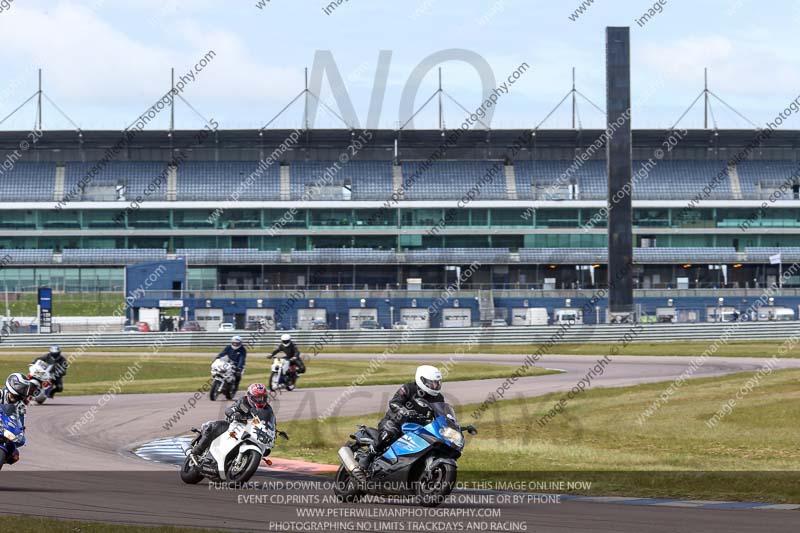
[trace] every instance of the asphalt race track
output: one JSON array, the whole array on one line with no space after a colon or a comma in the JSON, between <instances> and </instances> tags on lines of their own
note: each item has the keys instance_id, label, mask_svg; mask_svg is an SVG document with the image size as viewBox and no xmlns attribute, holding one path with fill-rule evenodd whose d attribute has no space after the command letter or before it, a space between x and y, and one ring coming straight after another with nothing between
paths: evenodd
<instances>
[{"instance_id":1,"label":"asphalt race track","mask_svg":"<svg viewBox=\"0 0 800 533\"><path fill-rule=\"evenodd\" d=\"M394 530L446 531L471 522L482 525L483 530L561 532L605 531L656 532L696 531L711 532L749 531L762 532L798 531L799 511L710 509L632 505L569 500L556 503L446 503L433 515L417 515L417 508L398 501L341 505L288 502L289 495L326 496L325 478L282 472L260 472L254 480L263 486L247 491L218 490L205 485L187 486L182 483L174 466L142 460L130 451L138 445L160 438L186 434L190 427L219 416L225 402L210 403L205 397L170 429L163 427L192 394L118 395L95 410L94 420L81 425L76 433L74 424L102 399L97 396L61 397L43 406L30 406L28 417L28 443L21 451L22 461L0 472L0 512L120 523L159 524L260 531L290 530L321 531L388 530L388 524L406 520ZM616 357L593 386L619 386L670 380L682 373L691 359L675 357ZM520 379L506 395L506 399L570 389L597 361L597 356L545 356L538 366L563 369L567 373ZM280 420L314 418L340 397L345 387L298 390L282 394L274 404L280 427ZM336 415L368 414L383 410L396 385L364 387L342 404ZM444 386L449 401L460 404L481 402L503 382L502 378L477 382L450 382ZM711 358L693 376L706 377L741 371L754 371L764 365L763 359ZM458 360L493 364L517 364L524 356L509 355L469 355ZM297 507L328 509L323 518L298 517ZM479 517L474 514L491 507L499 509L500 517ZM781 360L777 368L800 368L799 359ZM421 356L394 354L393 359L422 360ZM424 356L425 361L444 361L448 355ZM370 359L369 355L323 356ZM291 446L293 442L278 440L277 447ZM355 517L355 513L375 513L373 517ZM413 518L384 518L392 513ZM377 420L365 419L365 423L374 424Z\"/></svg>"}]
</instances>

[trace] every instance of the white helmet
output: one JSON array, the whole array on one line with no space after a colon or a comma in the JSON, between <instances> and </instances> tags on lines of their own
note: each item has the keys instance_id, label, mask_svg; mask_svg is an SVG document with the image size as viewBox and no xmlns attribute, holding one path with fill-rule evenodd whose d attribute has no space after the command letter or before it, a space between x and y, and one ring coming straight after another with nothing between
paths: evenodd
<instances>
[{"instance_id":1,"label":"white helmet","mask_svg":"<svg viewBox=\"0 0 800 533\"><path fill-rule=\"evenodd\" d=\"M231 343L232 347L237 348L242 345L242 337L238 335L236 335L231 338Z\"/></svg>"},{"instance_id":2,"label":"white helmet","mask_svg":"<svg viewBox=\"0 0 800 533\"><path fill-rule=\"evenodd\" d=\"M5 385L5 389L16 396L18 401L22 401L30 395L33 386L29 379L24 375L20 373L12 373L7 378Z\"/></svg>"},{"instance_id":3,"label":"white helmet","mask_svg":"<svg viewBox=\"0 0 800 533\"><path fill-rule=\"evenodd\" d=\"M291 335L289 334L282 334L280 339L282 344L287 345L291 342Z\"/></svg>"},{"instance_id":4,"label":"white helmet","mask_svg":"<svg viewBox=\"0 0 800 533\"><path fill-rule=\"evenodd\" d=\"M419 388L428 394L433 395L437 395L441 394L442 380L442 375L438 368L430 365L422 365L417 368L415 378L416 383Z\"/></svg>"}]
</instances>

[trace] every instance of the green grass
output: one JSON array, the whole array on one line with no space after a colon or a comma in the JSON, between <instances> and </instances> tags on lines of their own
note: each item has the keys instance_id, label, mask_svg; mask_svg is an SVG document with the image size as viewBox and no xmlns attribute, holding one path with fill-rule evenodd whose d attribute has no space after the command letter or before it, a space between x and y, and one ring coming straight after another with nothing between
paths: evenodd
<instances>
[{"instance_id":1,"label":"green grass","mask_svg":"<svg viewBox=\"0 0 800 533\"><path fill-rule=\"evenodd\" d=\"M699 356L714 342L710 341L658 342L632 342L624 347L610 343L560 344L553 347L548 353L566 355L594 355L608 353L614 347L621 348L618 355L641 356ZM467 353L528 354L535 352L539 345L531 344L486 344L474 346L451 344L438 344L422 345L406 344L398 347L395 353L406 354L451 354L457 351ZM784 341L780 340L761 340L757 341L732 341L725 345L720 346L713 356L740 357L770 357L778 352ZM385 346L346 346L326 345L322 353L377 353L383 350ZM177 348L164 348L159 351L166 354L174 352L206 354L210 351L220 350L218 346L209 347L194 346ZM143 348L97 348L86 352L90 353L98 351L120 353L141 352ZM37 353L47 349L49 341L45 341L40 348L20 348L8 353L30 352ZM800 358L800 343L791 347L783 357L790 358ZM65 354L70 350L65 348Z\"/></svg>"},{"instance_id":2,"label":"green grass","mask_svg":"<svg viewBox=\"0 0 800 533\"><path fill-rule=\"evenodd\" d=\"M129 376L123 383L121 393L154 393L196 391L206 383L210 376L211 355L206 359L194 357L156 357L148 359L124 356L97 356L85 355L76 359L69 369L65 382L65 394L72 395L105 393L124 376ZM366 377L363 385L393 384L407 381L413 375L418 363L386 361L374 374L367 371L371 361L313 360L307 363L308 370L298 383L298 388L342 386L349 385L363 373ZM484 379L509 376L518 368L512 365L496 365L492 367L477 363L459 363L453 367L448 379L454 381ZM250 382L267 380L271 361L264 357L250 356L244 380ZM16 371L26 372L32 357L18 356L0 356L0 377ZM527 375L546 375L556 371L533 367ZM130 376L136 377L130 382Z\"/></svg>"},{"instance_id":3,"label":"green grass","mask_svg":"<svg viewBox=\"0 0 800 533\"><path fill-rule=\"evenodd\" d=\"M118 309L124 307L124 299L122 293L90 292L83 293L54 293L53 298L53 314L57 316L110 316ZM37 304L37 293L15 293L9 301L10 312L12 317L25 316L35 316ZM5 310L4 301L0 306Z\"/></svg>"},{"instance_id":4,"label":"green grass","mask_svg":"<svg viewBox=\"0 0 800 533\"><path fill-rule=\"evenodd\" d=\"M26 515L2 515L1 519L3 531L12 531L16 533L40 533L45 531L51 533L173 533L213 533L220 530L216 530L163 526L139 526L68 520L53 519Z\"/></svg>"},{"instance_id":5,"label":"green grass","mask_svg":"<svg viewBox=\"0 0 800 533\"><path fill-rule=\"evenodd\" d=\"M592 481L591 489L570 491L587 494L800 503L800 370L783 370L768 375L712 430L704 424L754 374L750 372L688 381L644 425L637 424L637 416L667 388L665 383L591 390L570 401L564 413L541 427L536 423L563 395L559 393L526 400L501 401L475 422L472 418L475 405L457 409L461 424L474 423L480 433L474 437L467 436L466 450L459 462L459 480L515 480ZM290 450L276 449L276 455L337 464L336 452L358 423L376 424L381 413L370 416L332 418L323 423L313 420L281 423L295 443Z\"/></svg>"}]
</instances>

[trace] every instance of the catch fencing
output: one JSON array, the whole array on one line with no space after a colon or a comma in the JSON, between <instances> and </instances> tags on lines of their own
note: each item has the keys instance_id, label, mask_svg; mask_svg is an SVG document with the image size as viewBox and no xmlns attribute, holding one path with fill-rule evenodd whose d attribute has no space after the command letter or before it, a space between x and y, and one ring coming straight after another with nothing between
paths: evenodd
<instances>
[{"instance_id":1,"label":"catch fencing","mask_svg":"<svg viewBox=\"0 0 800 533\"><path fill-rule=\"evenodd\" d=\"M617 342L630 328L629 324L604 324L600 325L539 326L417 329L412 331L392 330L352 330L290 331L297 344L307 346L319 342L327 345L350 346L370 345L383 348L396 344L418 345L443 344L457 345L469 338L477 339L478 343L486 345L496 344L587 343ZM65 347L87 346L91 348L118 347L150 347L161 334L164 338L158 341L162 346L183 347L217 347L228 343L233 333L199 332L180 332L167 335L156 333L111 333L97 334L75 333L45 334L12 334L1 339L0 349L32 347L44 347L55 344ZM798 332L798 321L758 322L683 324L641 324L635 342L663 342L711 340L724 336L729 340L782 340ZM273 346L284 331L255 332L239 332L246 344L257 346Z\"/></svg>"}]
</instances>

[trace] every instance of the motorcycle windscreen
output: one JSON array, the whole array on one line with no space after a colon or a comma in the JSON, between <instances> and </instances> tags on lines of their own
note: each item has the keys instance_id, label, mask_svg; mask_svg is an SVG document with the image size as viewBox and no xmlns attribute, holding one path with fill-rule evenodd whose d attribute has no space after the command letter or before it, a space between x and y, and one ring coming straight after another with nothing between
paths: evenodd
<instances>
[{"instance_id":1,"label":"motorcycle windscreen","mask_svg":"<svg viewBox=\"0 0 800 533\"><path fill-rule=\"evenodd\" d=\"M437 420L444 425L459 429L455 412L453 408L449 403L443 402L437 402L429 404Z\"/></svg>"}]
</instances>

